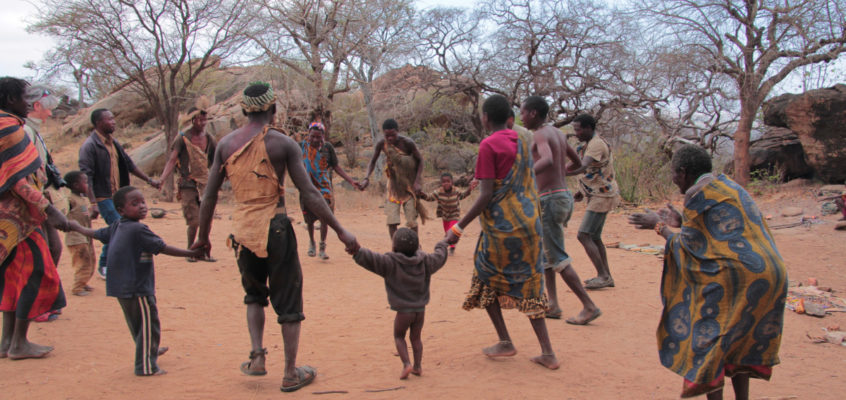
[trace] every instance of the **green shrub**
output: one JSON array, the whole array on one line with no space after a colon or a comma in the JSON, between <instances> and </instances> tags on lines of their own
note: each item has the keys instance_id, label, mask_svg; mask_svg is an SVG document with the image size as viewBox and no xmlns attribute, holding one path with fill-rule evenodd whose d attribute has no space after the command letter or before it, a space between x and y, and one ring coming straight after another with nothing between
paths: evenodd
<instances>
[{"instance_id":1,"label":"green shrub","mask_svg":"<svg viewBox=\"0 0 846 400\"><path fill-rule=\"evenodd\" d=\"M646 201L666 198L675 188L672 179L670 168L670 161L660 150L657 146L644 146L645 150L626 146L614 150L614 165L617 181L623 201L636 204Z\"/></svg>"}]
</instances>

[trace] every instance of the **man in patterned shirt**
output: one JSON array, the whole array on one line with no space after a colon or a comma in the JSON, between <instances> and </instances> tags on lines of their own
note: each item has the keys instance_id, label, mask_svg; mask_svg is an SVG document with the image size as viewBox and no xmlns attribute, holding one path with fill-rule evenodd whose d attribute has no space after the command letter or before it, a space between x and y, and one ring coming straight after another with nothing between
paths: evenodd
<instances>
[{"instance_id":1,"label":"man in patterned shirt","mask_svg":"<svg viewBox=\"0 0 846 400\"><path fill-rule=\"evenodd\" d=\"M360 185L348 175L339 164L336 153L332 144L325 141L325 129L323 124L319 122L314 122L309 125L308 136L300 143L304 164L314 186L319 189L330 209L334 212L335 201L332 180L332 172L335 172L356 188ZM309 248L307 253L309 257L315 257L314 225L318 218L305 205L302 197L300 197L300 204L309 234ZM328 231L328 225L321 223L320 230L320 237L319 258L325 260L329 258L326 252L326 239Z\"/></svg>"}]
</instances>

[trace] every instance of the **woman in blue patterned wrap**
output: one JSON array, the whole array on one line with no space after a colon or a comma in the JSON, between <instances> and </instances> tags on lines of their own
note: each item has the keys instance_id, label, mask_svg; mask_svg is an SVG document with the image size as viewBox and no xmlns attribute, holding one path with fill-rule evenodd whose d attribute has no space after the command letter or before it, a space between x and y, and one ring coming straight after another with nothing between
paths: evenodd
<instances>
[{"instance_id":1,"label":"woman in blue patterned wrap","mask_svg":"<svg viewBox=\"0 0 846 400\"><path fill-rule=\"evenodd\" d=\"M688 145L675 151L671 164L674 182L684 195L684 208L681 214L670 205L656 214L650 211L630 216L629 222L641 229L653 229L666 240L661 288L661 295L664 308L657 333L659 356L662 365L684 377L682 398L706 394L708 399L722 399L724 378L731 377L736 399L748 399L749 377L769 380L774 365L779 363L778 352L781 339L784 308L788 282L785 267L766 222L749 194L739 185L724 175L712 175L710 155L700 147ZM674 232L668 227L681 227L681 232Z\"/></svg>"}]
</instances>

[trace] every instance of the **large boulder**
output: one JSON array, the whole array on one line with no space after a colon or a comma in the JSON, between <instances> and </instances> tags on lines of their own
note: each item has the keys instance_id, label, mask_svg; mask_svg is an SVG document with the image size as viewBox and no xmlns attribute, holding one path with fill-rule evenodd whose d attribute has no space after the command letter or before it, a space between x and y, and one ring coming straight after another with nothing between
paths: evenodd
<instances>
[{"instance_id":1,"label":"large boulder","mask_svg":"<svg viewBox=\"0 0 846 400\"><path fill-rule=\"evenodd\" d=\"M103 108L110 110L114 116L119 126L125 126L131 124L140 126L144 124L155 116L148 102L138 91L132 90L127 86L124 87L110 94L86 109L82 109L77 113L69 117L65 120L61 131L62 135L80 136L87 135L93 128L90 119L91 112L96 109Z\"/></svg>"},{"instance_id":2,"label":"large boulder","mask_svg":"<svg viewBox=\"0 0 846 400\"><path fill-rule=\"evenodd\" d=\"M768 127L762 137L751 144L750 153L751 171L765 170L771 174L777 173L782 174L781 178L786 181L798 178L810 178L813 174L813 169L806 163L803 148L798 136L791 129L775 127Z\"/></svg>"},{"instance_id":3,"label":"large boulder","mask_svg":"<svg viewBox=\"0 0 846 400\"><path fill-rule=\"evenodd\" d=\"M776 97L766 102L763 106L765 125L787 128L796 134L803 147L807 162L814 170L817 177L828 183L842 183L846 178L846 127L846 85L840 84L830 88L813 90L800 94L787 94Z\"/></svg>"}]
</instances>

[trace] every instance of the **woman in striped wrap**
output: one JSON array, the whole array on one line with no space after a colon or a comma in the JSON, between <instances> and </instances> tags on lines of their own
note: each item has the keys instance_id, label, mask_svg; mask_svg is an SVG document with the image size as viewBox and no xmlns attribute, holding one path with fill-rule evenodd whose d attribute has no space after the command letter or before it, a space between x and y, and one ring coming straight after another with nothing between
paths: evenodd
<instances>
[{"instance_id":1,"label":"woman in striped wrap","mask_svg":"<svg viewBox=\"0 0 846 400\"><path fill-rule=\"evenodd\" d=\"M43 176L38 176L41 164L37 150L26 134L23 128L28 106L23 97L28 83L18 79L6 77L0 79L0 307L3 314L2 340L0 338L0 358L22 359L45 357L53 348L28 342L27 333L30 320L46 312L63 308L66 303L56 267L51 256L41 228L42 223L47 219L53 227L67 231L67 219L42 195Z\"/></svg>"}]
</instances>

